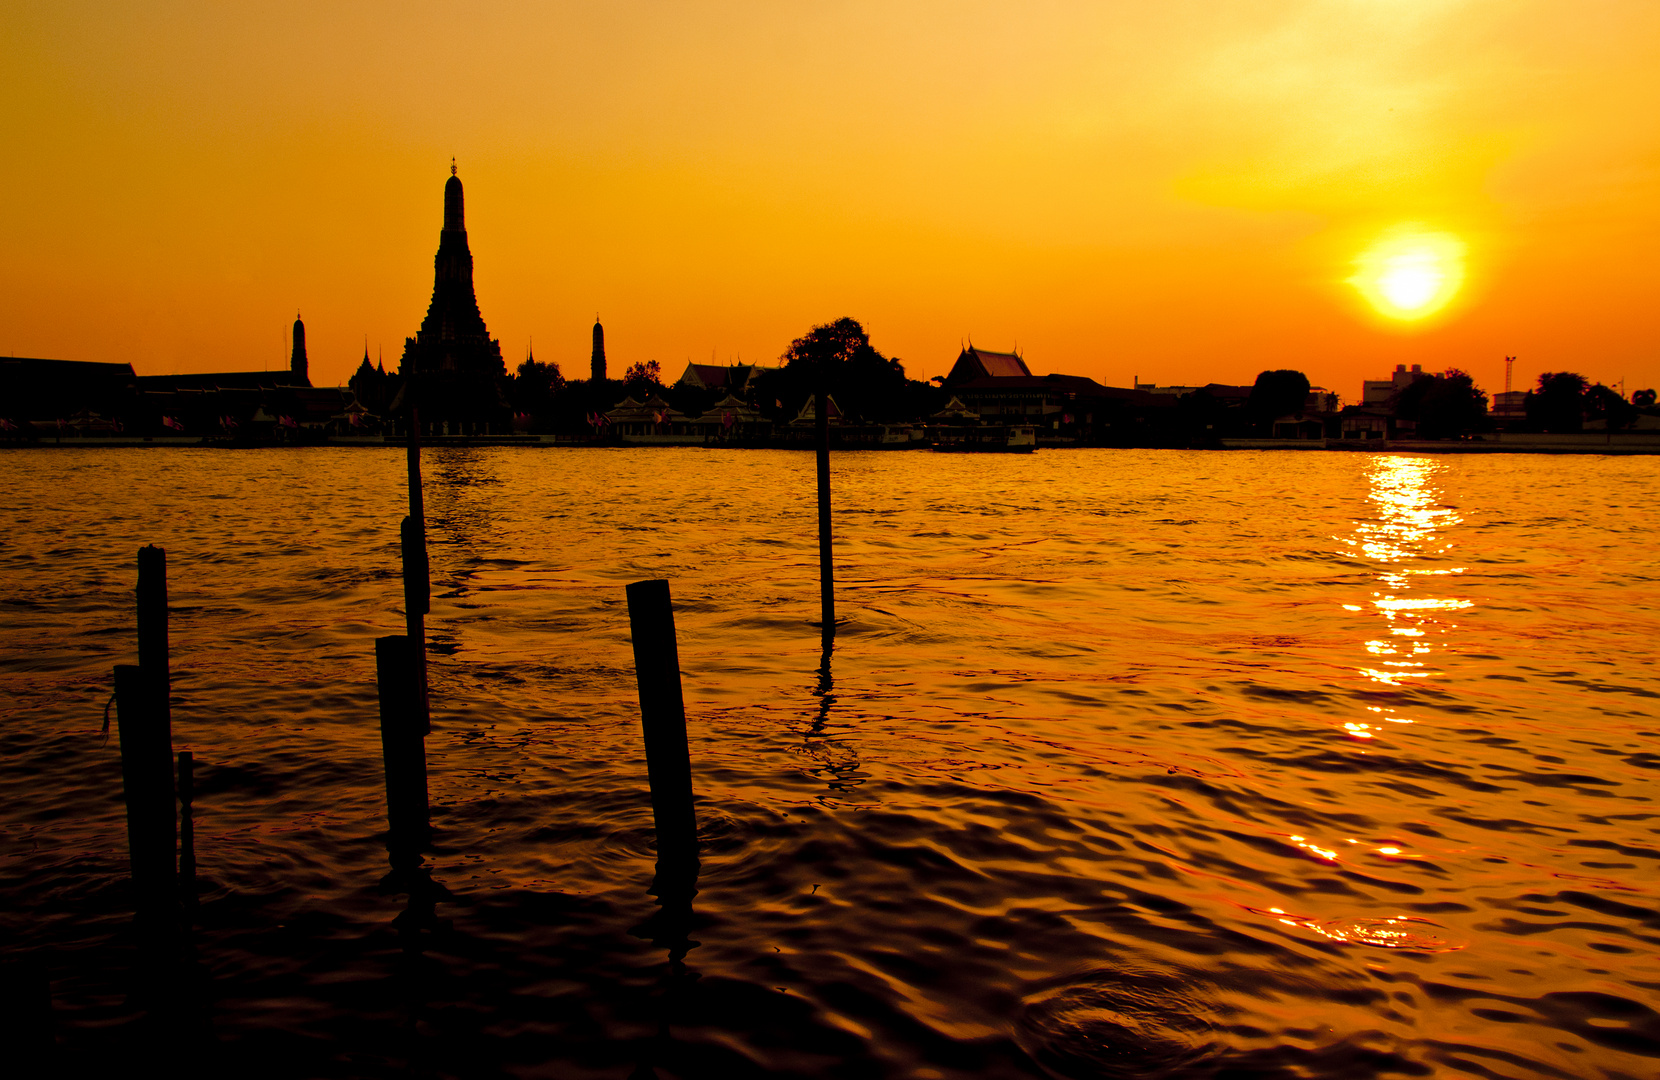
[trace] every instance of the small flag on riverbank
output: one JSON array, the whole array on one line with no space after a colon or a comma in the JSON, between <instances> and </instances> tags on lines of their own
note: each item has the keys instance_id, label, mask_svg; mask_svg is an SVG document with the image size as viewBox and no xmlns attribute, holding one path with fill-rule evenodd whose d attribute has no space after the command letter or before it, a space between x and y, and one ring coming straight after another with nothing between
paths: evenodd
<instances>
[{"instance_id":1,"label":"small flag on riverbank","mask_svg":"<svg viewBox=\"0 0 1660 1080\"><path fill-rule=\"evenodd\" d=\"M180 421L173 417L169 416L163 416L162 421L163 425L172 429L182 431L184 430L184 426Z\"/></svg>"}]
</instances>

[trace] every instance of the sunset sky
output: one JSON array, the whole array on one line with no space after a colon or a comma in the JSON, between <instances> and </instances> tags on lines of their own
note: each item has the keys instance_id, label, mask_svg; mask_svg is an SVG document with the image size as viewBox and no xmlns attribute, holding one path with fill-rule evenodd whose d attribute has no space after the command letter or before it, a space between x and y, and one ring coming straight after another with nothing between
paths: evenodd
<instances>
[{"instance_id":1,"label":"sunset sky","mask_svg":"<svg viewBox=\"0 0 1660 1080\"><path fill-rule=\"evenodd\" d=\"M915 377L944 373L965 337L992 349L1019 348L1035 371L1083 374L1110 384L1248 382L1263 368L1296 367L1349 400L1399 362L1466 368L1488 392L1503 390L1503 356L1517 354L1517 384L1566 368L1631 389L1660 384L1660 7L1648 0L1263 0L1259 2L742 2L188 4L9 1L0 12L0 143L7 152L0 353L133 363L141 374L282 366L295 310L307 321L313 382L344 381L369 345L393 367L427 307L450 157L460 163L481 309L511 366L527 351L583 375L594 313L605 322L613 374L632 361L771 361L810 325L850 314Z\"/></svg>"}]
</instances>

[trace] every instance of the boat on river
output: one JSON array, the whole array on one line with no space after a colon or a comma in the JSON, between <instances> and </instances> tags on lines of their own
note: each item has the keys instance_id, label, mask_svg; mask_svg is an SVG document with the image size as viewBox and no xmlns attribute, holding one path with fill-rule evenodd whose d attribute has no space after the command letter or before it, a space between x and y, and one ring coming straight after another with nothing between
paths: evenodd
<instances>
[{"instance_id":1,"label":"boat on river","mask_svg":"<svg viewBox=\"0 0 1660 1080\"><path fill-rule=\"evenodd\" d=\"M1035 428L1029 425L951 425L938 427L933 430L933 449L942 452L1007 453L1031 453L1037 446Z\"/></svg>"}]
</instances>

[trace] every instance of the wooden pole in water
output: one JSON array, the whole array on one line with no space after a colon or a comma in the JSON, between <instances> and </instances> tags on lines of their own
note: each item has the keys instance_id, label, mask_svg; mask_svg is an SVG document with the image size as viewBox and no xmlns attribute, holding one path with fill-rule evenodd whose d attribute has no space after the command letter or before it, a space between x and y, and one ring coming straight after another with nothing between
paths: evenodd
<instances>
[{"instance_id":1,"label":"wooden pole in water","mask_svg":"<svg viewBox=\"0 0 1660 1080\"><path fill-rule=\"evenodd\" d=\"M138 550L137 616L139 666L154 696L154 708L170 745L170 653L168 619L168 598L165 549L149 545Z\"/></svg>"},{"instance_id":2,"label":"wooden pole in water","mask_svg":"<svg viewBox=\"0 0 1660 1080\"><path fill-rule=\"evenodd\" d=\"M194 768L193 751L180 751L177 756L177 780L179 811L179 854L178 873L181 890L187 894L193 893L196 873L196 861L194 847L193 803L194 797Z\"/></svg>"},{"instance_id":3,"label":"wooden pole in water","mask_svg":"<svg viewBox=\"0 0 1660 1080\"><path fill-rule=\"evenodd\" d=\"M406 607L406 634L415 645L416 685L418 689L418 712L420 733L425 736L430 730L430 718L424 620L430 609L430 569L427 550L420 454L419 407L411 404L407 457L409 513L402 521L400 531Z\"/></svg>"},{"instance_id":4,"label":"wooden pole in water","mask_svg":"<svg viewBox=\"0 0 1660 1080\"><path fill-rule=\"evenodd\" d=\"M829 427L827 378L822 369L825 361L821 360L816 390L815 417L819 552L821 579L821 630L823 638L828 641L834 635L835 613L832 550L829 450Z\"/></svg>"},{"instance_id":5,"label":"wooden pole in water","mask_svg":"<svg viewBox=\"0 0 1660 1080\"><path fill-rule=\"evenodd\" d=\"M411 869L420 862L420 852L427 842L429 815L426 762L419 704L417 652L408 636L392 636L376 638L377 677L389 826L389 848L395 870Z\"/></svg>"},{"instance_id":6,"label":"wooden pole in water","mask_svg":"<svg viewBox=\"0 0 1660 1080\"><path fill-rule=\"evenodd\" d=\"M131 871L140 918L150 920L166 916L175 898L175 831L173 760L165 716L157 709L151 679L140 666L119 665L114 668L124 798L127 814Z\"/></svg>"},{"instance_id":7,"label":"wooden pole in water","mask_svg":"<svg viewBox=\"0 0 1660 1080\"><path fill-rule=\"evenodd\" d=\"M690 773L689 752L676 637L668 581L659 579L634 582L626 586L648 773L660 861L696 861L696 824Z\"/></svg>"}]
</instances>

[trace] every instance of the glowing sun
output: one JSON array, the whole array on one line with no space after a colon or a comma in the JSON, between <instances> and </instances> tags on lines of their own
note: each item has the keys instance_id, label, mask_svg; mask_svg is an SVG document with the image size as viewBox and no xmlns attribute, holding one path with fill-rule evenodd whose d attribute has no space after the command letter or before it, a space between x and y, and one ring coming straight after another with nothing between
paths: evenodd
<instances>
[{"instance_id":1,"label":"glowing sun","mask_svg":"<svg viewBox=\"0 0 1660 1080\"><path fill-rule=\"evenodd\" d=\"M1355 260L1356 272L1349 280L1378 312L1390 318L1405 321L1421 319L1441 310L1457 293L1463 282L1465 245L1454 235L1429 230L1416 224L1405 224L1389 230Z\"/></svg>"}]
</instances>

